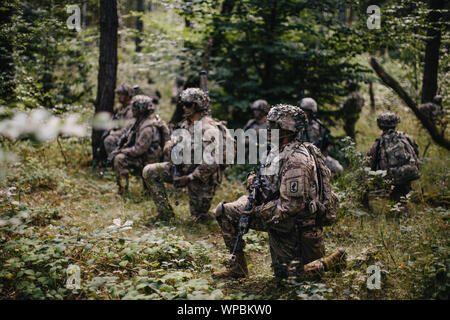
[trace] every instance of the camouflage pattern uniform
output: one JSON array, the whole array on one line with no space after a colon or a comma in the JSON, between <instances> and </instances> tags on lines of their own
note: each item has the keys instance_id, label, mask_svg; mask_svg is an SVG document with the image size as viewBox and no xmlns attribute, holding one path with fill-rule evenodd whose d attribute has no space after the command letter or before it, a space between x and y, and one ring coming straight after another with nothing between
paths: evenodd
<instances>
[{"instance_id":1,"label":"camouflage pattern uniform","mask_svg":"<svg viewBox=\"0 0 450 320\"><path fill-rule=\"evenodd\" d=\"M388 178L393 178L389 176L388 163L380 155L380 139L391 140L395 136L399 135L404 137L414 149L416 156L420 155L419 154L417 145L411 137L403 132L397 131L395 129L400 120L394 113L386 112L380 115L377 120L377 123L379 127L383 132L380 138L379 138L372 144L366 156L370 157L370 164L371 170L388 170ZM404 196L411 191L411 182L406 182L408 183L394 185L394 188L390 195L391 200L398 202L402 196Z\"/></svg>"},{"instance_id":2,"label":"camouflage pattern uniform","mask_svg":"<svg viewBox=\"0 0 450 320\"><path fill-rule=\"evenodd\" d=\"M258 132L261 129L268 129L266 121L260 122L256 119L250 119L244 127L244 131L249 129L253 129ZM251 105L251 110L261 110L265 116L269 112L270 106L266 100L264 100L260 99L253 102L252 107Z\"/></svg>"},{"instance_id":3,"label":"camouflage pattern uniform","mask_svg":"<svg viewBox=\"0 0 450 320\"><path fill-rule=\"evenodd\" d=\"M251 111L260 110L263 115L262 119L259 120L255 118L249 120L243 129L245 131L249 129L255 130L257 134L256 138L256 144L260 144L258 132L262 129L268 130L267 120L260 121L265 118L270 109L270 106L266 100L259 99L259 100L254 101L251 107ZM245 145L246 159L249 159L249 154L250 148L249 144L250 142L248 137L246 135L245 140ZM257 154L256 160L259 161L259 154Z\"/></svg>"},{"instance_id":4,"label":"camouflage pattern uniform","mask_svg":"<svg viewBox=\"0 0 450 320\"><path fill-rule=\"evenodd\" d=\"M315 162L307 147L308 143L303 143L295 138L280 148L278 157L276 149L272 149L266 160L265 167L270 167L275 161L279 162L278 172L273 175L261 175L271 192L279 192L279 198L255 207L250 216L250 228L268 232L270 249L275 276L284 278L293 273L297 276L303 272L303 265L322 257L325 251L322 228L315 223L315 214L311 214L308 209L310 200L317 198L318 187L317 174ZM231 251L236 239L240 217L247 203L247 196L243 196L233 203L220 203L215 210L214 214L221 228L223 238L226 245ZM277 105L271 109L268 115L268 121L278 122L283 129L298 132L298 122L303 122L303 128L306 124L306 118L304 113L300 108L287 105ZM245 241L241 241L238 247L235 265L229 270L239 276L247 275L246 261L243 252ZM219 272L216 277L222 276Z\"/></svg>"},{"instance_id":5,"label":"camouflage pattern uniform","mask_svg":"<svg viewBox=\"0 0 450 320\"><path fill-rule=\"evenodd\" d=\"M340 115L344 120L344 130L347 136L349 136L353 139L355 139L355 125L358 120L360 116L361 111L364 105L365 101L362 95L358 90L359 87L357 83L353 81L349 81L348 88L350 91L344 102L341 110Z\"/></svg>"},{"instance_id":6,"label":"camouflage pattern uniform","mask_svg":"<svg viewBox=\"0 0 450 320\"><path fill-rule=\"evenodd\" d=\"M419 109L423 115L429 119L432 122L436 124L441 124L442 120L444 114L442 104L442 96L438 95L437 95L433 98L432 102L425 103L420 106Z\"/></svg>"},{"instance_id":7,"label":"camouflage pattern uniform","mask_svg":"<svg viewBox=\"0 0 450 320\"><path fill-rule=\"evenodd\" d=\"M194 164L194 149L195 145L194 136L194 124L189 119L185 119L177 128L187 130L191 137L191 164L182 164L176 165L176 171L178 176L190 175L191 179L187 186L188 190L190 211L192 216L199 219L206 217L216 190L222 180L222 176L224 167L219 164L209 164L205 163L203 158L200 164ZM145 167L143 171L143 177L152 196L157 209L159 218L169 218L174 216L173 210L168 201L163 182L173 183L173 174L175 165L171 162L164 162L150 164ZM196 121L201 121L202 127L202 138L207 130L215 132L219 131L219 123L209 116L209 97L198 88L188 88L182 92L181 97L182 102L196 102L199 108L198 111L202 112L201 118ZM202 139L203 151L211 142Z\"/></svg>"},{"instance_id":8,"label":"camouflage pattern uniform","mask_svg":"<svg viewBox=\"0 0 450 320\"><path fill-rule=\"evenodd\" d=\"M162 132L168 132L167 126L164 122L153 115L154 107L149 96L139 95L134 97L132 103L133 107L141 116L137 115L136 121L133 125L132 130L128 132L127 141L114 158L114 169L119 187L120 192L126 190L128 185L129 168L136 168L140 174L146 164L157 162L161 161L162 153L162 143L164 139ZM166 130L160 130L161 127L166 128ZM125 179L125 185L122 183Z\"/></svg>"},{"instance_id":9,"label":"camouflage pattern uniform","mask_svg":"<svg viewBox=\"0 0 450 320\"><path fill-rule=\"evenodd\" d=\"M117 148L119 141L123 134L127 134L128 128L124 127L125 128L118 128L110 130L109 134L105 137L104 141L104 145L107 155L108 155ZM132 104L130 104L123 106L117 110L113 116L113 120L129 120L131 123L134 119L132 109ZM130 97L134 97L134 89L130 87L130 86L126 84L122 84L114 91L117 93L124 93ZM133 124L129 124L130 127Z\"/></svg>"},{"instance_id":10,"label":"camouflage pattern uniform","mask_svg":"<svg viewBox=\"0 0 450 320\"><path fill-rule=\"evenodd\" d=\"M337 160L332 157L328 155L329 141L329 129L319 120L314 117L317 112L317 104L315 100L311 98L305 98L300 101L300 108L306 112L310 112L310 117L308 117L307 137L307 141L313 143L316 147L320 149L322 153L325 157L325 162L329 169L334 173L338 174L343 172L343 167Z\"/></svg>"}]
</instances>

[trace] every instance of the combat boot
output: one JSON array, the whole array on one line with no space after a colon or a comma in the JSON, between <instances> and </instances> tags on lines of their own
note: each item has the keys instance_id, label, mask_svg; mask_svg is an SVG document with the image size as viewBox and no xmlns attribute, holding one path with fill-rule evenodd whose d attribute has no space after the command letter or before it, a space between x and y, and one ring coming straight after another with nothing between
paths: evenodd
<instances>
[{"instance_id":1,"label":"combat boot","mask_svg":"<svg viewBox=\"0 0 450 320\"><path fill-rule=\"evenodd\" d=\"M246 259L244 254L242 250L236 254L236 259L233 263L232 266L227 268L227 270L219 272L216 272L212 274L212 278L218 279L227 278L243 278L248 276L248 271Z\"/></svg>"},{"instance_id":2,"label":"combat boot","mask_svg":"<svg viewBox=\"0 0 450 320\"><path fill-rule=\"evenodd\" d=\"M124 176L119 176L117 179L118 189L118 193L119 195L123 195L127 193L128 192L129 178L128 176L122 175ZM124 182L123 180L125 180L125 184Z\"/></svg>"},{"instance_id":3,"label":"combat boot","mask_svg":"<svg viewBox=\"0 0 450 320\"><path fill-rule=\"evenodd\" d=\"M320 259L324 266L325 271L334 270L340 270L340 269L345 267L346 265L346 259L347 255L345 251L345 249L341 248L337 249L334 253L327 257Z\"/></svg>"},{"instance_id":4,"label":"combat boot","mask_svg":"<svg viewBox=\"0 0 450 320\"><path fill-rule=\"evenodd\" d=\"M316 260L304 265L304 272L298 277L302 280L307 280L320 279L325 271L334 270L339 270L344 267L345 267L346 263L346 254L345 249L341 248L330 255L330 256Z\"/></svg>"}]
</instances>

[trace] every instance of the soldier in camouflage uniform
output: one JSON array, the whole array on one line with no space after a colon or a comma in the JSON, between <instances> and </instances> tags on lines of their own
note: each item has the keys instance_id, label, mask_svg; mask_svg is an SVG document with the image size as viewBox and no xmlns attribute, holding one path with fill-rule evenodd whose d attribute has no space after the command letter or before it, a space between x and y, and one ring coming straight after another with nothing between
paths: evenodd
<instances>
[{"instance_id":1,"label":"soldier in camouflage uniform","mask_svg":"<svg viewBox=\"0 0 450 320\"><path fill-rule=\"evenodd\" d=\"M118 99L122 106L117 110L113 116L113 120L129 120L131 123L134 120L131 102L134 95L134 89L126 84L121 84L115 91L118 95ZM127 128L117 128L115 129L111 129L109 132L107 131L103 138L105 150L108 155L117 148L120 137L127 132Z\"/></svg>"},{"instance_id":2,"label":"soldier in camouflage uniform","mask_svg":"<svg viewBox=\"0 0 450 320\"><path fill-rule=\"evenodd\" d=\"M261 129L267 129L267 125L266 118L268 111L269 113L270 106L266 100L259 99L259 100L254 101L251 107L252 113L253 111L254 118L248 121L244 128L244 131L249 129L253 129L257 131L257 132Z\"/></svg>"},{"instance_id":3,"label":"soldier in camouflage uniform","mask_svg":"<svg viewBox=\"0 0 450 320\"><path fill-rule=\"evenodd\" d=\"M391 200L398 202L401 197L409 193L411 189L411 181L419 178L418 167L418 156L419 154L417 145L410 136L402 132L394 130L401 119L393 113L389 112L384 112L378 117L377 122L379 128L383 131L381 137L377 139L371 146L367 154L370 159L370 164L371 170L387 170L387 178L393 179L394 188L390 195ZM397 181L399 176L403 181Z\"/></svg>"},{"instance_id":4,"label":"soldier in camouflage uniform","mask_svg":"<svg viewBox=\"0 0 450 320\"><path fill-rule=\"evenodd\" d=\"M188 88L181 93L180 100L183 105L184 115L185 120L177 128L186 130L191 138L191 143L190 147L191 155L191 163L175 165L173 162L166 162L150 164L145 167L143 171L143 176L154 202L158 212L156 218L167 219L174 217L174 212L168 201L166 192L164 186L164 182L175 183L180 187L187 186L188 190L190 211L196 221L202 221L208 218L208 212L215 192L222 180L222 176L224 167L220 164L209 164L202 158L200 164L194 164L194 150L195 146L194 131L194 127L196 123L201 122L202 128L202 143L203 151L210 142L205 140L205 132L207 131L216 133L220 130L218 122L211 118L209 111L209 97L203 91L198 88ZM169 153L175 143L171 140L164 148L164 153Z\"/></svg>"},{"instance_id":5,"label":"soldier in camouflage uniform","mask_svg":"<svg viewBox=\"0 0 450 320\"><path fill-rule=\"evenodd\" d=\"M358 91L359 87L358 83L355 81L349 81L347 85L347 89L349 90L349 94L347 96L339 113L339 117L344 118L344 130L347 136L350 136L355 141L355 125L358 120L360 116L361 111L364 105L365 101L361 93Z\"/></svg>"},{"instance_id":6,"label":"soldier in camouflage uniform","mask_svg":"<svg viewBox=\"0 0 450 320\"><path fill-rule=\"evenodd\" d=\"M253 113L254 118L249 120L243 129L245 131L249 129L255 130L257 135L255 142L257 146L260 142L258 133L261 129L264 130L268 130L266 118L270 108L270 106L266 100L260 99L253 102L251 109ZM245 146L246 158L249 158L249 152L251 148L250 145L250 140L247 135L245 138ZM259 155L257 152L257 159Z\"/></svg>"},{"instance_id":7,"label":"soldier in camouflage uniform","mask_svg":"<svg viewBox=\"0 0 450 320\"><path fill-rule=\"evenodd\" d=\"M306 131L307 135L306 136L307 141L313 143L316 147L320 149L322 153L325 157L325 161L328 167L333 173L338 174L343 173L343 168L341 164L335 159L328 155L329 144L329 135L330 131L321 121L316 118L317 110L317 104L315 100L311 98L303 98L300 102L300 108L305 112L307 119L308 123L308 127Z\"/></svg>"},{"instance_id":8,"label":"soldier in camouflage uniform","mask_svg":"<svg viewBox=\"0 0 450 320\"><path fill-rule=\"evenodd\" d=\"M159 119L159 117L154 115L154 106L150 97L143 95L138 95L133 98L132 103L132 109L133 115L136 119L134 125L125 133L126 142L123 147L112 152L108 158L114 158L113 163L120 195L127 191L128 187L129 172L130 168L136 168L140 173L146 164L153 163L161 161L163 144L168 137L170 132L165 122Z\"/></svg>"},{"instance_id":9,"label":"soldier in camouflage uniform","mask_svg":"<svg viewBox=\"0 0 450 320\"><path fill-rule=\"evenodd\" d=\"M432 102L425 103L420 106L419 109L424 116L428 118L431 122L437 125L442 125L443 116L442 97L441 95L437 95L433 98Z\"/></svg>"},{"instance_id":10,"label":"soldier in camouflage uniform","mask_svg":"<svg viewBox=\"0 0 450 320\"><path fill-rule=\"evenodd\" d=\"M319 273L329 266L328 262L317 261L323 256L325 251L322 227L316 224L316 218L315 213L310 213L310 201L317 198L318 188L317 173L315 161L307 146L316 149L312 144L301 142L307 125L305 114L300 108L288 105L276 105L270 111L267 118L271 130L279 129L280 148L273 146L267 158L264 168L272 168L278 164L278 169L273 172L261 172L261 176L266 185L267 190L265 196L273 199L255 207L249 212L244 212L247 202L247 196L243 196L233 203L220 203L214 211L214 215L219 223L225 244L231 251L236 240L240 217L244 214L250 214L250 221L249 225L251 229L268 232L272 265L276 277L283 278L293 275L303 275L305 269L310 273ZM232 277L238 278L247 276L248 272L244 251L245 243L242 239L237 248L236 258L232 266L225 271L212 274L214 278ZM338 260L342 259L345 251L339 251L333 259ZM249 176L247 186L251 185L255 176ZM317 155L322 156L318 150ZM274 196L278 192L278 197Z\"/></svg>"}]
</instances>

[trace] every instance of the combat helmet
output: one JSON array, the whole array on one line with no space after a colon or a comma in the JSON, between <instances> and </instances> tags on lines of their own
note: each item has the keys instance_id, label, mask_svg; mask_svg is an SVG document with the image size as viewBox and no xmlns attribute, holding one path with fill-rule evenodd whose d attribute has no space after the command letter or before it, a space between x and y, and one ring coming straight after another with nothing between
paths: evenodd
<instances>
[{"instance_id":1,"label":"combat helmet","mask_svg":"<svg viewBox=\"0 0 450 320\"><path fill-rule=\"evenodd\" d=\"M271 108L269 112L267 117L267 121L278 124L281 129L287 130L296 133L306 128L307 125L305 112L298 107L290 105L282 104L278 104Z\"/></svg>"},{"instance_id":2,"label":"combat helmet","mask_svg":"<svg viewBox=\"0 0 450 320\"><path fill-rule=\"evenodd\" d=\"M270 108L270 106L267 101L262 99L257 99L259 100L254 101L251 107L251 110L260 110L267 114L269 112Z\"/></svg>"},{"instance_id":3,"label":"combat helmet","mask_svg":"<svg viewBox=\"0 0 450 320\"><path fill-rule=\"evenodd\" d=\"M382 130L395 129L397 125L400 121L400 119L398 116L391 112L383 112L377 119L377 123L378 127Z\"/></svg>"},{"instance_id":4,"label":"combat helmet","mask_svg":"<svg viewBox=\"0 0 450 320\"><path fill-rule=\"evenodd\" d=\"M299 104L301 109L305 111L310 111L313 113L317 113L317 104L315 100L312 98L308 97L302 99Z\"/></svg>"},{"instance_id":5,"label":"combat helmet","mask_svg":"<svg viewBox=\"0 0 450 320\"><path fill-rule=\"evenodd\" d=\"M185 105L188 104L194 104L194 108L196 112L210 111L209 110L209 106L210 100L207 94L200 89L198 88L190 88L183 90L180 96L181 103Z\"/></svg>"},{"instance_id":6,"label":"combat helmet","mask_svg":"<svg viewBox=\"0 0 450 320\"><path fill-rule=\"evenodd\" d=\"M145 95L138 95L133 98L132 103L132 110L136 109L139 114L149 114L154 112L155 108L150 97Z\"/></svg>"},{"instance_id":7,"label":"combat helmet","mask_svg":"<svg viewBox=\"0 0 450 320\"><path fill-rule=\"evenodd\" d=\"M359 89L359 85L357 81L355 80L348 80L346 84L346 86L347 90L351 91L355 91Z\"/></svg>"},{"instance_id":8,"label":"combat helmet","mask_svg":"<svg viewBox=\"0 0 450 320\"><path fill-rule=\"evenodd\" d=\"M135 91L132 87L125 83L123 83L114 91L119 94L124 94L130 97L132 97L135 95Z\"/></svg>"}]
</instances>

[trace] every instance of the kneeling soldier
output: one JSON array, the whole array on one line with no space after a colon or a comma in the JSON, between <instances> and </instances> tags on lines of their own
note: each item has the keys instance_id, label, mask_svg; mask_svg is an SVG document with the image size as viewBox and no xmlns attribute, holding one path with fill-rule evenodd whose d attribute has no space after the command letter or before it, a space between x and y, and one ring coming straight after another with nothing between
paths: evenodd
<instances>
[{"instance_id":1,"label":"kneeling soldier","mask_svg":"<svg viewBox=\"0 0 450 320\"><path fill-rule=\"evenodd\" d=\"M292 275L299 276L304 274L306 269L308 274L318 274L331 267L332 262L343 259L344 251L339 251L329 259L319 260L325 253L322 228L318 217L317 210L312 209L311 202L317 201L320 189L316 161L311 151L312 149L316 157L321 157L322 164L324 159L319 150L312 144L302 141L308 123L305 114L300 108L289 105L276 105L270 111L267 117L271 136L274 129L279 129L279 148L272 148L263 167L266 171L259 175L262 196L264 200L249 211L245 210L250 197L243 196L233 203L221 203L215 210L214 214L221 228L222 235L226 245L230 250L235 249L234 262L226 271L214 273L213 278L232 277L237 278L247 276L248 272L246 260L244 254L245 241L236 242L241 216L245 214L249 215L249 228L268 232L272 265L276 277L285 278ZM255 177L248 178L247 186L254 184ZM324 163L320 170L325 170L328 178L330 174ZM276 168L275 172L267 172L268 168Z\"/></svg>"},{"instance_id":2,"label":"kneeling soldier","mask_svg":"<svg viewBox=\"0 0 450 320\"><path fill-rule=\"evenodd\" d=\"M177 128L186 130L190 137L190 150L187 151L191 153L191 162L175 165L172 161L168 162L156 163L147 165L143 171L143 176L147 186L153 199L158 212L156 218L167 219L174 217L174 212L168 201L166 192L164 186L164 182L173 183L180 187L187 186L189 195L189 203L191 215L198 221L205 220L208 216L208 212L214 195L217 188L221 182L224 166L217 163L206 163L203 156L199 164L194 164L194 149L200 147L195 145L194 128L196 123L200 123L202 127L201 135L202 139L201 142L203 150L211 143L206 138L205 132L208 131L208 136L214 136L219 133L223 135L227 129L221 124L210 117L209 112L209 97L201 90L197 88L188 88L181 93L180 98L183 108L185 120ZM164 148L165 153L169 153L174 143L168 142Z\"/></svg>"},{"instance_id":3,"label":"kneeling soldier","mask_svg":"<svg viewBox=\"0 0 450 320\"><path fill-rule=\"evenodd\" d=\"M161 161L162 153L162 147L165 140L169 134L169 130L166 124L161 120L154 116L154 106L150 97L142 95L138 95L133 98L132 105L132 111L135 118L135 122L121 139L126 139L124 145L112 152L109 157L109 161L113 158L114 169L119 189L119 194L122 194L128 190L129 169L134 168L140 173L145 165L147 164Z\"/></svg>"}]
</instances>

